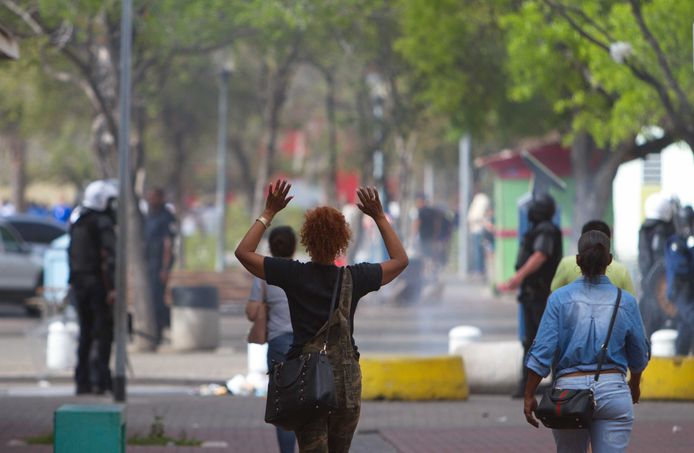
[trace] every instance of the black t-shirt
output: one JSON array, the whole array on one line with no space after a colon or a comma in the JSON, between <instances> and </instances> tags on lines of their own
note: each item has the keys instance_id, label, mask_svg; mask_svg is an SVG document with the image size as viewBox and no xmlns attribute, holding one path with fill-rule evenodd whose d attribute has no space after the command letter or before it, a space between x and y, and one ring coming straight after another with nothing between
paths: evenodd
<instances>
[{"instance_id":1,"label":"black t-shirt","mask_svg":"<svg viewBox=\"0 0 694 453\"><path fill-rule=\"evenodd\" d=\"M530 303L545 302L550 293L550 285L559 263L563 255L561 230L549 221L544 221L532 227L524 236L518 260L516 264L516 269L521 268L534 252L542 252L547 258L538 270L527 276L521 285L521 301Z\"/></svg>"},{"instance_id":2,"label":"black t-shirt","mask_svg":"<svg viewBox=\"0 0 694 453\"><path fill-rule=\"evenodd\" d=\"M419 235L422 240L432 240L435 238L436 230L436 210L433 208L428 206L424 206L419 209L418 213L419 223Z\"/></svg>"},{"instance_id":3,"label":"black t-shirt","mask_svg":"<svg viewBox=\"0 0 694 453\"><path fill-rule=\"evenodd\" d=\"M304 344L310 340L325 323L328 319L333 291L337 277L338 267L334 265L324 265L311 262L303 263L298 261L279 258L265 257L264 262L264 268L267 284L280 287L285 291L288 300L292 327L294 332L294 342L287 357L295 357L299 355ZM382 270L379 264L363 263L348 267L352 274L353 287L350 319L351 333L353 333L353 323L354 315L359 299L368 293L380 289L382 277ZM357 349L352 337L352 345Z\"/></svg>"}]
</instances>

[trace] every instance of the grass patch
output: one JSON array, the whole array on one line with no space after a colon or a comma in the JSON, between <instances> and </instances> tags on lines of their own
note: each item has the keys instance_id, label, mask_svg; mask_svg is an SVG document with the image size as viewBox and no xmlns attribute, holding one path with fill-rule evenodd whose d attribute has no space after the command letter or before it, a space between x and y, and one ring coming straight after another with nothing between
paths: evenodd
<instances>
[{"instance_id":1,"label":"grass patch","mask_svg":"<svg viewBox=\"0 0 694 453\"><path fill-rule=\"evenodd\" d=\"M154 420L150 427L149 436L134 436L127 440L129 445L146 446L163 446L167 445L184 446L198 446L202 445L202 441L194 438L188 438L186 432L182 430L177 439L166 435L163 416L155 415Z\"/></svg>"},{"instance_id":2,"label":"grass patch","mask_svg":"<svg viewBox=\"0 0 694 453\"><path fill-rule=\"evenodd\" d=\"M51 433L35 436L28 437L23 439L28 445L53 445L54 441L54 435L52 431Z\"/></svg>"},{"instance_id":3,"label":"grass patch","mask_svg":"<svg viewBox=\"0 0 694 453\"><path fill-rule=\"evenodd\" d=\"M145 446L164 446L168 445L183 446L189 446L196 447L202 445L202 441L193 438L187 439L184 432L183 437L178 438L174 438L167 436L150 436L144 437L134 436L128 439L128 445Z\"/></svg>"}]
</instances>

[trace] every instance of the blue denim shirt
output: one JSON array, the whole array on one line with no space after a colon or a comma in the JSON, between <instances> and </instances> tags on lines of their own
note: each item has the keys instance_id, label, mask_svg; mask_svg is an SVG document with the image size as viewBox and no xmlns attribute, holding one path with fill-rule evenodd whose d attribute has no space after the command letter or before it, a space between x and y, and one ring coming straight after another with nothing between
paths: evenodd
<instances>
[{"instance_id":1,"label":"blue denim shirt","mask_svg":"<svg viewBox=\"0 0 694 453\"><path fill-rule=\"evenodd\" d=\"M526 367L541 376L549 375L552 362L556 363L556 377L577 371L596 371L598 353L606 337L617 294L617 289L604 274L591 282L581 277L570 284L558 289L550 295L538 332L526 360ZM623 291L621 302L603 365L603 369L620 369L625 375L628 367L632 372L640 372L645 369L649 359L649 346L636 300L630 293Z\"/></svg>"}]
</instances>

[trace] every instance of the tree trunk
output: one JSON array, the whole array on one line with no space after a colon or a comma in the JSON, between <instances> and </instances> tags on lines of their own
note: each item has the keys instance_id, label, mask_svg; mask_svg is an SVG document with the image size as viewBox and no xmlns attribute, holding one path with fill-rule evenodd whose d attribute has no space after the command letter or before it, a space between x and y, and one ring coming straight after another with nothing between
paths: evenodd
<instances>
[{"instance_id":1,"label":"tree trunk","mask_svg":"<svg viewBox=\"0 0 694 453\"><path fill-rule=\"evenodd\" d=\"M326 83L326 108L329 158L329 167L327 177L327 184L328 204L332 206L337 206L338 155L337 142L337 132L335 99L336 91L336 84L334 74L332 70L328 69L323 72Z\"/></svg>"},{"instance_id":2,"label":"tree trunk","mask_svg":"<svg viewBox=\"0 0 694 453\"><path fill-rule=\"evenodd\" d=\"M411 223L409 217L409 212L412 207L415 196L415 187L413 175L413 162L417 139L417 132L411 132L406 139L398 134L395 137L395 150L398 160L398 164L397 174L399 185L400 216L398 220L398 228L401 238L405 241L409 239Z\"/></svg>"},{"instance_id":3,"label":"tree trunk","mask_svg":"<svg viewBox=\"0 0 694 453\"><path fill-rule=\"evenodd\" d=\"M232 135L230 138L230 148L232 153L236 158L239 169L239 173L241 180L242 191L245 195L246 204L246 208L252 205L254 200L254 193L255 183L252 174L251 165L248 156L245 151L243 143L240 138Z\"/></svg>"},{"instance_id":4,"label":"tree trunk","mask_svg":"<svg viewBox=\"0 0 694 453\"><path fill-rule=\"evenodd\" d=\"M276 152L276 148L277 138L279 133L281 113L287 98L287 93L291 80L292 70L296 56L294 55L289 57L277 74L271 84L270 94L267 109L267 127L266 144L260 158L254 193L254 198L252 214L255 215L261 211L264 201L263 202L265 188L268 183L268 178L274 173L274 160Z\"/></svg>"},{"instance_id":5,"label":"tree trunk","mask_svg":"<svg viewBox=\"0 0 694 453\"><path fill-rule=\"evenodd\" d=\"M574 209L572 236L572 250L574 249L581 232L582 225L591 220L604 219L612 197L613 181L619 167L626 159L627 151L631 146L625 146L612 150L598 150L591 136L585 132L578 134L572 145L571 154L573 173L576 189Z\"/></svg>"},{"instance_id":6,"label":"tree trunk","mask_svg":"<svg viewBox=\"0 0 694 453\"><path fill-rule=\"evenodd\" d=\"M17 212L26 212L26 205L25 194L27 182L26 175L26 141L15 131L10 131L7 139L9 147L11 167L11 201Z\"/></svg>"},{"instance_id":7,"label":"tree trunk","mask_svg":"<svg viewBox=\"0 0 694 453\"><path fill-rule=\"evenodd\" d=\"M138 193L136 181L144 168L144 137L146 125L145 110L143 106L139 105L134 110L135 128L134 140L132 144L134 168L133 175L130 186L131 203L128 203L128 236L129 240L127 245L128 259L127 267L128 271L128 293L131 298L129 302L134 311L133 321L136 334L134 343L137 350L142 351L154 351L156 347L156 324L154 308L145 254L144 233L144 219L139 209L139 201L142 194Z\"/></svg>"}]
</instances>

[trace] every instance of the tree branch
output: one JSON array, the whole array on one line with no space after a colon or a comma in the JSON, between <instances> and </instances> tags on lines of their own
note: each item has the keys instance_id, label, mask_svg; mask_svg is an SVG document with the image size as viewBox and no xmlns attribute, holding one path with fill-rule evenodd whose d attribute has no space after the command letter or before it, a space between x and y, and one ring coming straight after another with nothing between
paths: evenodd
<instances>
[{"instance_id":1,"label":"tree branch","mask_svg":"<svg viewBox=\"0 0 694 453\"><path fill-rule=\"evenodd\" d=\"M36 35L46 34L44 28L33 18L29 12L25 10L21 7L11 0L2 0L2 4L8 9L22 20L28 26L29 26Z\"/></svg>"},{"instance_id":2,"label":"tree branch","mask_svg":"<svg viewBox=\"0 0 694 453\"><path fill-rule=\"evenodd\" d=\"M688 131L688 127L679 117L678 113L671 100L666 88L658 81L656 77L649 73L645 70L638 67L630 61L625 61L624 63L638 79L652 86L658 94L668 114L680 130ZM567 22L573 29L588 41L609 53L610 49L609 45L600 41L585 30L559 5L549 0L544 0L546 4L557 11Z\"/></svg>"},{"instance_id":3,"label":"tree branch","mask_svg":"<svg viewBox=\"0 0 694 453\"><path fill-rule=\"evenodd\" d=\"M572 5L558 4L557 6L568 11L570 11L579 16L586 22L593 27L598 31L603 34L605 38L607 38L609 42L614 42L615 40L608 30L603 27L599 24L593 19L589 16L580 8Z\"/></svg>"},{"instance_id":4,"label":"tree branch","mask_svg":"<svg viewBox=\"0 0 694 453\"><path fill-rule=\"evenodd\" d=\"M666 133L663 137L649 141L640 145L636 145L629 149L626 155L627 159L625 161L636 159L643 158L649 154L659 152L663 149L676 141L672 134Z\"/></svg>"},{"instance_id":5,"label":"tree branch","mask_svg":"<svg viewBox=\"0 0 694 453\"><path fill-rule=\"evenodd\" d=\"M545 4L546 4L552 9L556 10L560 16L564 18L574 30L587 40L609 53L610 48L608 44L602 42L597 38L592 35L582 28L567 12L564 5L558 4L553 2L549 0L544 0Z\"/></svg>"},{"instance_id":6,"label":"tree branch","mask_svg":"<svg viewBox=\"0 0 694 453\"><path fill-rule=\"evenodd\" d=\"M682 106L686 110L689 115L692 115L693 109L681 87L673 75L670 65L663 51L655 37L647 26L643 17L639 3L635 0L630 0L631 8L634 16L642 33L654 51L668 83L672 89L676 92Z\"/></svg>"},{"instance_id":7,"label":"tree branch","mask_svg":"<svg viewBox=\"0 0 694 453\"><path fill-rule=\"evenodd\" d=\"M174 47L171 53L177 56L180 55L195 54L208 53L225 47L231 44L240 37L249 36L255 32L251 27L242 27L228 34L226 38L218 42L201 45L196 45L180 47Z\"/></svg>"}]
</instances>

